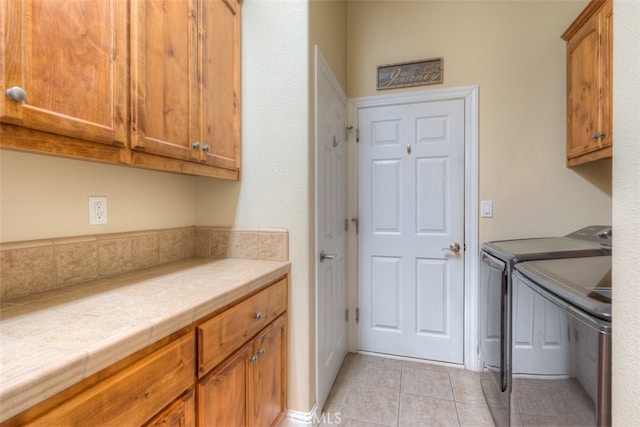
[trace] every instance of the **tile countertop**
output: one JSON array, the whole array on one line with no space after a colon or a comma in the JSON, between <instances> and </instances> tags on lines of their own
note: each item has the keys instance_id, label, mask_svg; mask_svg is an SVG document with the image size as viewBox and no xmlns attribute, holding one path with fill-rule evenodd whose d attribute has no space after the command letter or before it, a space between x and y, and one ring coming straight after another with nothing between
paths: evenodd
<instances>
[{"instance_id":1,"label":"tile countertop","mask_svg":"<svg viewBox=\"0 0 640 427\"><path fill-rule=\"evenodd\" d=\"M8 300L0 301L0 423L41 401L180 329L251 292L268 284L289 272L290 262L241 259L190 259L150 269Z\"/></svg>"}]
</instances>

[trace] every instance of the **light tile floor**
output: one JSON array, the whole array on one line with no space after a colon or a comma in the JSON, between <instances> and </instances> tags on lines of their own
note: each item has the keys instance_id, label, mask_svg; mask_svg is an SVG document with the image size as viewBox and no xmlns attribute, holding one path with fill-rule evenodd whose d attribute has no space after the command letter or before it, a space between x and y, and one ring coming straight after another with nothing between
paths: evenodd
<instances>
[{"instance_id":1,"label":"light tile floor","mask_svg":"<svg viewBox=\"0 0 640 427\"><path fill-rule=\"evenodd\" d=\"M466 370L364 355L349 353L343 364L325 405L323 413L324 426L334 425L359 427L392 426L404 427L441 426L494 426L492 419L484 400L478 373Z\"/></svg>"}]
</instances>

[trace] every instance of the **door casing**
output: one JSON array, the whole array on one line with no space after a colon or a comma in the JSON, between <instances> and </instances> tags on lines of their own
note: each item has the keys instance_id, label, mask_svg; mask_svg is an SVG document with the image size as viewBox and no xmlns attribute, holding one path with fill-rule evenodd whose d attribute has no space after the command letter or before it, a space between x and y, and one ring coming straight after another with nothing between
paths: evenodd
<instances>
[{"instance_id":1,"label":"door casing","mask_svg":"<svg viewBox=\"0 0 640 427\"><path fill-rule=\"evenodd\" d=\"M358 120L358 110L361 108L398 105L452 99L463 99L465 114L464 122L465 134L465 206L464 221L466 248L464 255L464 317L464 364L466 369L478 371L480 367L478 356L478 306L479 254L478 232L479 228L478 169L478 86L465 86L450 88L420 90L395 94L370 96L350 99L347 106L347 121L350 131L347 151L348 173L348 203L347 207L349 218L358 218L358 144L357 140ZM350 313L356 313L358 298L357 262L358 258L358 237L355 231L355 227L351 227L347 237L347 303ZM348 348L350 352L357 352L357 333L356 316L350 316L348 327L349 341Z\"/></svg>"}]
</instances>

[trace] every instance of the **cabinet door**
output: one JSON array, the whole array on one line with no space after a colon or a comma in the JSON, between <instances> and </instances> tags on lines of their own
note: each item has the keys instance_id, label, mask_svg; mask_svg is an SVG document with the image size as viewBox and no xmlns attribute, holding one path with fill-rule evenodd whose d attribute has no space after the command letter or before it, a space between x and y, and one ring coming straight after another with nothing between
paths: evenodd
<instances>
[{"instance_id":1,"label":"cabinet door","mask_svg":"<svg viewBox=\"0 0 640 427\"><path fill-rule=\"evenodd\" d=\"M567 45L567 158L569 166L611 156L612 136L612 86L611 82L612 70L612 47L613 25L612 1L594 3L587 8L599 7L596 11L586 19L570 38Z\"/></svg>"},{"instance_id":2,"label":"cabinet door","mask_svg":"<svg viewBox=\"0 0 640 427\"><path fill-rule=\"evenodd\" d=\"M602 109L602 128L605 135L601 140L602 147L610 147L613 143L613 115L612 111L613 89L612 80L613 72L612 68L613 60L613 1L608 1L604 4L600 14L601 36L601 56L600 56L602 75L602 87L601 91Z\"/></svg>"},{"instance_id":3,"label":"cabinet door","mask_svg":"<svg viewBox=\"0 0 640 427\"><path fill-rule=\"evenodd\" d=\"M240 166L240 25L241 6L237 0L203 0L201 4L201 42L199 48L201 87L199 102L201 109L200 135L205 148L202 161L208 164L224 168L238 170Z\"/></svg>"},{"instance_id":4,"label":"cabinet door","mask_svg":"<svg viewBox=\"0 0 640 427\"><path fill-rule=\"evenodd\" d=\"M0 78L2 82L2 100L0 104L0 121L29 128L106 144L121 145L126 144L126 105L127 93L126 70L126 31L127 19L126 2L118 0L93 1L83 0L49 1L25 0L6 0L0 3L3 53L0 57ZM26 101L15 101L4 94L11 87L20 87L27 93Z\"/></svg>"},{"instance_id":5,"label":"cabinet door","mask_svg":"<svg viewBox=\"0 0 640 427\"><path fill-rule=\"evenodd\" d=\"M252 425L258 427L276 425L284 413L285 405L285 387L286 321L286 316L281 316L258 336L254 342L254 354L259 359L251 365L253 391L252 396L253 406Z\"/></svg>"},{"instance_id":6,"label":"cabinet door","mask_svg":"<svg viewBox=\"0 0 640 427\"><path fill-rule=\"evenodd\" d=\"M197 88L197 72L196 65L197 43L196 0L176 1L150 0L132 0L131 5L131 31L132 37L131 54L132 114L132 149L181 160L197 160L199 150L192 148L198 138L196 118L197 100L195 95Z\"/></svg>"},{"instance_id":7,"label":"cabinet door","mask_svg":"<svg viewBox=\"0 0 640 427\"><path fill-rule=\"evenodd\" d=\"M242 426L247 425L248 403L248 380L249 360L253 345L249 343L233 355L219 366L213 369L211 373L198 383L197 398L198 425L204 427L225 426Z\"/></svg>"}]
</instances>

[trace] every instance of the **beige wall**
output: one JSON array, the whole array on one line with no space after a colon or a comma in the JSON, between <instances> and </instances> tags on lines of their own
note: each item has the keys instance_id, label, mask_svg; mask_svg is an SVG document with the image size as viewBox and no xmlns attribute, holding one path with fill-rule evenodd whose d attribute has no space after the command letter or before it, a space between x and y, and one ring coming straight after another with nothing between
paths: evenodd
<instances>
[{"instance_id":1,"label":"beige wall","mask_svg":"<svg viewBox=\"0 0 640 427\"><path fill-rule=\"evenodd\" d=\"M613 183L614 199L613 208L614 244L613 277L615 290L613 348L613 425L620 426L637 425L640 417L640 338L638 309L640 305L640 205L640 122L639 118L640 104L640 88L638 84L638 73L640 69L640 3L636 0L615 0L614 5L614 131L615 137Z\"/></svg>"},{"instance_id":2,"label":"beige wall","mask_svg":"<svg viewBox=\"0 0 640 427\"><path fill-rule=\"evenodd\" d=\"M348 97L357 97L390 93L390 90L376 91L376 69L379 65L439 57L444 57L444 84L419 89L472 85L479 86L479 200L494 200L494 217L480 219L480 241L531 236L564 234L582 226L595 223L611 224L611 160L568 170L564 165L565 117L565 42L559 37L588 1L496 1L348 1Z\"/></svg>"},{"instance_id":3,"label":"beige wall","mask_svg":"<svg viewBox=\"0 0 640 427\"><path fill-rule=\"evenodd\" d=\"M319 46L322 53L335 76L338 82L346 94L347 86L347 4L346 0L310 0L309 7L309 43L311 56L315 45ZM312 62L311 72L313 72L314 67Z\"/></svg>"},{"instance_id":4,"label":"beige wall","mask_svg":"<svg viewBox=\"0 0 640 427\"><path fill-rule=\"evenodd\" d=\"M193 177L103 164L92 162L0 150L0 242L7 242L82 235L189 226L194 225L195 211L195 186ZM88 226L88 199L90 195L107 196L108 225Z\"/></svg>"}]
</instances>

